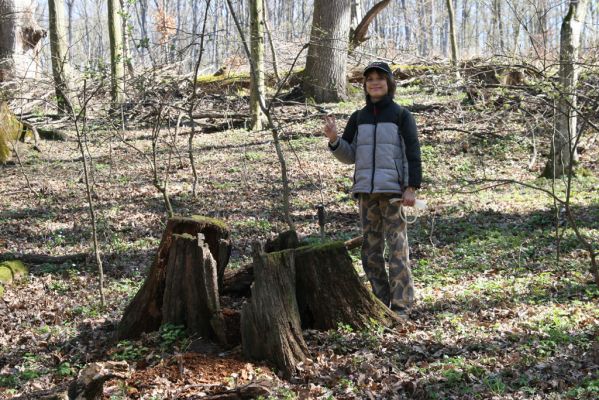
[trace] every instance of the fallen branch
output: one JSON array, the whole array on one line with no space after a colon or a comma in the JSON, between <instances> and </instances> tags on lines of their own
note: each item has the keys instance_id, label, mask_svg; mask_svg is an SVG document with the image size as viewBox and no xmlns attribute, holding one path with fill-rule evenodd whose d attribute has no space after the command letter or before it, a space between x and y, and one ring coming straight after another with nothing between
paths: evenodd
<instances>
[{"instance_id":1,"label":"fallen branch","mask_svg":"<svg viewBox=\"0 0 599 400\"><path fill-rule=\"evenodd\" d=\"M30 264L61 264L66 262L75 261L82 261L86 259L88 255L87 253L77 253L68 255L60 256L52 256L41 254L31 254L9 253L0 254L0 261L17 260Z\"/></svg>"},{"instance_id":2,"label":"fallen branch","mask_svg":"<svg viewBox=\"0 0 599 400\"><path fill-rule=\"evenodd\" d=\"M345 247L349 250L356 248L361 246L363 242L363 236L359 236L348 240L344 242Z\"/></svg>"}]
</instances>

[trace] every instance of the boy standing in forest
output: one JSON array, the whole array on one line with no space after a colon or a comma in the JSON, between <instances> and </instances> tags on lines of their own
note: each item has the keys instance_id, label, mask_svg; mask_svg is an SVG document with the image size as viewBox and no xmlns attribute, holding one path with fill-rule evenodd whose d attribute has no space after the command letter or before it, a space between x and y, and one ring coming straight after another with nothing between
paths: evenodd
<instances>
[{"instance_id":1,"label":"boy standing in forest","mask_svg":"<svg viewBox=\"0 0 599 400\"><path fill-rule=\"evenodd\" d=\"M324 132L329 141L329 149L338 160L347 164L355 164L353 194L359 199L363 241L361 252L362 263L375 295L400 316L407 317L414 302L414 286L409 261L407 225L401 214L401 206L414 206L416 198L415 193L420 186L422 176L420 149L415 121L411 113L393 101L396 85L389 65L384 62L374 62L365 67L363 88L366 95L366 106L352 114L341 137L339 137L333 115L325 117ZM384 256L385 242L389 249L389 274L386 269Z\"/></svg>"}]
</instances>

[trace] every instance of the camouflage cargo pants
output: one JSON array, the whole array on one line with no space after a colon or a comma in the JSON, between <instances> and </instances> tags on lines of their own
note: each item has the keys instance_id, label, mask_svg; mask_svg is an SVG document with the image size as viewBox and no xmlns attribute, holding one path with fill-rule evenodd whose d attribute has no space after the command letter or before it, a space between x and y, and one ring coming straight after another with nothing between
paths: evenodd
<instances>
[{"instance_id":1,"label":"camouflage cargo pants","mask_svg":"<svg viewBox=\"0 0 599 400\"><path fill-rule=\"evenodd\" d=\"M396 311L404 311L410 308L414 301L414 288L412 275L409 263L409 253L407 233L407 225L400 217L400 203L392 203L388 201L398 195L374 193L376 194L360 194L360 215L364 239L361 254L363 267L370 282L374 293L381 301ZM384 256L385 242L388 248L388 257L389 275L386 269Z\"/></svg>"}]
</instances>

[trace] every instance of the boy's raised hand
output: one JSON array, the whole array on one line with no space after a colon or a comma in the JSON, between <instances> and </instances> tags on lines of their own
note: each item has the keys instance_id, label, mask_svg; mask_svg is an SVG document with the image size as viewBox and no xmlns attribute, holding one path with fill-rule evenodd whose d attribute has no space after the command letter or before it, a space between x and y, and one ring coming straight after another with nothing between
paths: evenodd
<instances>
[{"instance_id":1,"label":"boy's raised hand","mask_svg":"<svg viewBox=\"0 0 599 400\"><path fill-rule=\"evenodd\" d=\"M338 136L335 117L332 115L326 115L324 118L325 125L324 126L324 132L325 136L329 139L329 143L334 143Z\"/></svg>"}]
</instances>

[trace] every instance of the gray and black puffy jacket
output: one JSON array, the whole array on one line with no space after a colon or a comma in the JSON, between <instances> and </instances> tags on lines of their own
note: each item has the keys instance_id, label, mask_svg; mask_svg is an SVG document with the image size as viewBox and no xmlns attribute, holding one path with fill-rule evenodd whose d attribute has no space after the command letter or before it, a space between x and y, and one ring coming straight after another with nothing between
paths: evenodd
<instances>
[{"instance_id":1,"label":"gray and black puffy jacket","mask_svg":"<svg viewBox=\"0 0 599 400\"><path fill-rule=\"evenodd\" d=\"M420 148L415 121L411 113L394 102L391 96L386 96L376 103L372 103L367 95L367 105L351 115L341 138L329 146L335 157L342 162L348 164L355 164L353 193L402 193L407 186L420 188L422 172L421 165Z\"/></svg>"}]
</instances>

